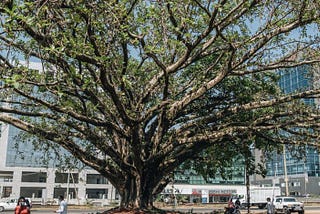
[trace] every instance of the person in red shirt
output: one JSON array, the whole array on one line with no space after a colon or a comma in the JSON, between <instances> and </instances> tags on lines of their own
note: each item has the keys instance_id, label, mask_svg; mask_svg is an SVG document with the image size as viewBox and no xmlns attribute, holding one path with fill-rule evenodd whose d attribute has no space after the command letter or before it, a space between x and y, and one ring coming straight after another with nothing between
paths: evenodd
<instances>
[{"instance_id":1,"label":"person in red shirt","mask_svg":"<svg viewBox=\"0 0 320 214\"><path fill-rule=\"evenodd\" d=\"M230 198L228 202L228 212L226 213L233 213L235 209L235 206L232 200L232 198Z\"/></svg>"},{"instance_id":2,"label":"person in red shirt","mask_svg":"<svg viewBox=\"0 0 320 214\"><path fill-rule=\"evenodd\" d=\"M18 200L17 206L15 208L15 214L30 214L30 208L27 203L25 198L24 197L20 197Z\"/></svg>"}]
</instances>

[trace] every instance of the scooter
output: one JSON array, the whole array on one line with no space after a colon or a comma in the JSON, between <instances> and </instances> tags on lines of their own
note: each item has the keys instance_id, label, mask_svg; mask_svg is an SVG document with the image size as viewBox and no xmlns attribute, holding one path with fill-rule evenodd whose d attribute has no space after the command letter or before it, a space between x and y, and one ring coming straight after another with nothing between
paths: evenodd
<instances>
[{"instance_id":1,"label":"scooter","mask_svg":"<svg viewBox=\"0 0 320 214\"><path fill-rule=\"evenodd\" d=\"M241 214L240 209L240 208L241 207L237 206L234 208L225 207L225 211L224 214Z\"/></svg>"}]
</instances>

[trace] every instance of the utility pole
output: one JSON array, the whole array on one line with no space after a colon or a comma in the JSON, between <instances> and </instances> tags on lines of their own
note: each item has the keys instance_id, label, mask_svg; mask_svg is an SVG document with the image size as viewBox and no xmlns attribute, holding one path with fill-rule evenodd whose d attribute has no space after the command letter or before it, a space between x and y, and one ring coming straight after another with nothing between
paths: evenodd
<instances>
[{"instance_id":1,"label":"utility pole","mask_svg":"<svg viewBox=\"0 0 320 214\"><path fill-rule=\"evenodd\" d=\"M67 199L66 199L68 203L69 200L69 195L70 181L69 182L70 178L70 169L68 169L67 180L67 193L66 191Z\"/></svg>"},{"instance_id":2,"label":"utility pole","mask_svg":"<svg viewBox=\"0 0 320 214\"><path fill-rule=\"evenodd\" d=\"M287 196L289 195L288 180L287 172L286 159L286 148L284 143L283 145L283 158L284 170L284 174L285 186L286 190L285 195Z\"/></svg>"}]
</instances>

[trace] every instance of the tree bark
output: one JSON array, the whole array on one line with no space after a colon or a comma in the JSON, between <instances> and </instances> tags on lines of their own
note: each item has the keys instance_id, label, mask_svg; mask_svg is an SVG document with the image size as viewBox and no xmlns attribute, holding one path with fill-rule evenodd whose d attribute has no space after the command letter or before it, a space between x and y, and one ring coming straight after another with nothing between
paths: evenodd
<instances>
[{"instance_id":1,"label":"tree bark","mask_svg":"<svg viewBox=\"0 0 320 214\"><path fill-rule=\"evenodd\" d=\"M153 205L153 187L149 185L150 183L150 179L154 179L153 178L141 179L141 176L131 176L133 175L126 177L126 182L124 186L122 187L115 187L119 190L120 198L121 196L120 208L132 209L137 210L150 210L154 208Z\"/></svg>"}]
</instances>

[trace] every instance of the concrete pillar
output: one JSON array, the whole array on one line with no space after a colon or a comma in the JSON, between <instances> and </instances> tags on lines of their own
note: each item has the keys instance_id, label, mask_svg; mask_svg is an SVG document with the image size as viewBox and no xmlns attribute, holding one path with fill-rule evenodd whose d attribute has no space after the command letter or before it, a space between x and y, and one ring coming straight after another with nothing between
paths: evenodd
<instances>
[{"instance_id":1,"label":"concrete pillar","mask_svg":"<svg viewBox=\"0 0 320 214\"><path fill-rule=\"evenodd\" d=\"M22 176L22 170L21 170L16 169L15 171L14 169L13 177L12 188L12 192L13 194L9 197L18 198L20 197L21 182Z\"/></svg>"},{"instance_id":2,"label":"concrete pillar","mask_svg":"<svg viewBox=\"0 0 320 214\"><path fill-rule=\"evenodd\" d=\"M47 203L49 201L53 201L54 197L54 193L55 179L55 170L52 168L51 168L47 170L47 176L46 191L46 195L44 195L42 196L44 200L44 203Z\"/></svg>"}]
</instances>

